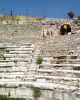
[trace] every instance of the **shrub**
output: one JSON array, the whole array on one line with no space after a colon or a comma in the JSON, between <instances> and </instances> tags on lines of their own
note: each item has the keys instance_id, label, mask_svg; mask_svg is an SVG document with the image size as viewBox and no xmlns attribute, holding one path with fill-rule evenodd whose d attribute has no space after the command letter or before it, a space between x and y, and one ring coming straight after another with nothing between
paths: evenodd
<instances>
[{"instance_id":1,"label":"shrub","mask_svg":"<svg viewBox=\"0 0 80 100\"><path fill-rule=\"evenodd\" d=\"M5 95L0 95L0 100L26 100L22 98L11 98Z\"/></svg>"},{"instance_id":2,"label":"shrub","mask_svg":"<svg viewBox=\"0 0 80 100\"><path fill-rule=\"evenodd\" d=\"M39 88L35 87L31 88L33 89L33 96L36 100L37 99L41 96L41 92Z\"/></svg>"},{"instance_id":3,"label":"shrub","mask_svg":"<svg viewBox=\"0 0 80 100\"><path fill-rule=\"evenodd\" d=\"M42 64L43 60L43 59L40 55L37 59L36 63L38 64Z\"/></svg>"}]
</instances>

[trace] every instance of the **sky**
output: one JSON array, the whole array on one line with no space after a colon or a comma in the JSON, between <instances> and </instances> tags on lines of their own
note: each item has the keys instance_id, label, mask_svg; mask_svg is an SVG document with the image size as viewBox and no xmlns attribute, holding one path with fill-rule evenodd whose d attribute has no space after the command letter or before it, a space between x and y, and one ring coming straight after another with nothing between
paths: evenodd
<instances>
[{"instance_id":1,"label":"sky","mask_svg":"<svg viewBox=\"0 0 80 100\"><path fill-rule=\"evenodd\" d=\"M80 15L80 0L0 0L0 15L4 14L5 15L10 14L11 8L13 12L13 15L25 15L32 16L47 17L52 17L50 18L54 17L58 18L59 17L66 17L67 13L67 12L71 11L75 11L73 12L77 15Z\"/></svg>"}]
</instances>

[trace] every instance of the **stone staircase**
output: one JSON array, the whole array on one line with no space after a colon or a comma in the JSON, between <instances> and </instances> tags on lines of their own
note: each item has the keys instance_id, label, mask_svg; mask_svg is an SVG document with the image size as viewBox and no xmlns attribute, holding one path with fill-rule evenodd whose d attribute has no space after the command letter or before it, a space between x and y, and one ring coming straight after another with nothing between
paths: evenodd
<instances>
[{"instance_id":1,"label":"stone staircase","mask_svg":"<svg viewBox=\"0 0 80 100\"><path fill-rule=\"evenodd\" d=\"M28 70L32 69L32 64L33 60L34 50L33 44L29 43L30 44L24 44L26 45L22 44L23 45L19 44L18 45L16 44L8 44L10 43L6 44L6 43L4 44L0 44L0 56L1 54L0 59L0 82L4 81L2 80L6 81L10 81L15 80L15 82L18 81L32 80L32 78L30 78L30 74L31 75L35 73L30 73L30 71ZM4 50L4 54L3 52Z\"/></svg>"},{"instance_id":2,"label":"stone staircase","mask_svg":"<svg viewBox=\"0 0 80 100\"><path fill-rule=\"evenodd\" d=\"M53 91L55 88L58 89L62 90L66 92L67 90L69 91L73 91L78 89L79 91L80 87L80 71L76 69L80 68L80 59L79 48L75 50L74 49L70 50L71 49L66 50L65 48L66 53L62 52L63 53L60 53L56 51L56 54L51 56L47 55L47 52L45 57L45 55L41 56L43 57L43 63L39 65L36 64L36 60L38 56L39 56L41 52L39 51L42 49L40 45L39 46L35 45L34 47L34 45L30 43L24 44L17 44L3 43L1 44L0 45L0 86L4 88L16 88L14 87L20 88L20 86L25 87L27 90L27 87L37 87L39 88ZM49 50L51 49L47 49ZM51 51L47 51L49 52ZM10 91L12 91L11 89ZM45 51L46 53L46 50Z\"/></svg>"},{"instance_id":3,"label":"stone staircase","mask_svg":"<svg viewBox=\"0 0 80 100\"><path fill-rule=\"evenodd\" d=\"M0 43L0 86L3 88L9 88L9 89L17 87L16 90L19 88L20 90L22 87L23 91L25 89L27 92L25 94L29 92L27 87L37 87L45 90L49 90L52 91L56 89L64 91L71 91L80 90L80 70L79 72L80 66L80 44L79 40L80 34L76 34L68 36L56 36L54 39L53 37L45 39L45 40L40 39L39 35L36 31L36 35L32 34L34 35L30 38L27 37L27 38L37 42L36 44L35 42L29 43L22 43L18 44L15 40L15 43ZM43 58L43 63L39 65L36 64L36 60L39 55L41 55ZM18 33L22 34L23 30L21 33L19 31ZM26 26L25 28L25 33L26 31ZM25 36L25 40L27 41L26 38ZM31 43L35 43L34 45ZM22 37L22 35L21 34L21 39ZM9 31L11 29L10 27ZM37 37L34 36L36 36L37 34ZM9 90L12 91L14 90ZM21 93L20 96L22 93L21 91Z\"/></svg>"},{"instance_id":4,"label":"stone staircase","mask_svg":"<svg viewBox=\"0 0 80 100\"><path fill-rule=\"evenodd\" d=\"M62 55L56 56L56 55L51 57L45 56L43 58L43 62L38 68L38 65L36 65L36 60L39 55L40 55L40 51L38 47L36 50L36 47L34 48L33 44L9 44L4 43L6 44L0 44L0 76L0 85L4 86L6 83L6 86L14 86L18 85L19 86L20 84L27 85L31 85L31 84L37 86L41 88L43 87L46 88L46 86L44 86L45 82L49 85L50 84L54 84L54 83L62 85L60 82L65 83L63 84L69 85L74 81L75 86L77 85L77 81L80 81L80 80L76 75L78 74L79 77L80 72L72 69L79 67L80 67L79 61L80 61L79 55L72 54L75 52L70 51L71 54L69 55ZM39 82L42 86L42 87L37 85ZM66 81L67 79L67 83ZM32 83L29 83L30 82Z\"/></svg>"},{"instance_id":5,"label":"stone staircase","mask_svg":"<svg viewBox=\"0 0 80 100\"><path fill-rule=\"evenodd\" d=\"M69 88L67 89L73 89L73 90L78 89L76 88L80 89L80 70L79 72L80 64L80 56L78 53L80 52L78 51L76 51L76 54L77 54L79 55L76 55L75 55L74 51L72 52L71 50L68 55L57 55L57 56L55 55L51 57L52 56L48 57L45 57L44 55L43 59L43 63L40 65L39 66L38 71L38 75L36 75L37 79L37 81L39 81L43 83L53 83L54 86L54 82L57 86L57 84L61 86L64 86L64 90L68 88L65 87L68 86ZM61 87L57 87L55 88L59 88ZM71 86L73 86L73 87L69 87ZM73 88L74 87L74 89Z\"/></svg>"}]
</instances>

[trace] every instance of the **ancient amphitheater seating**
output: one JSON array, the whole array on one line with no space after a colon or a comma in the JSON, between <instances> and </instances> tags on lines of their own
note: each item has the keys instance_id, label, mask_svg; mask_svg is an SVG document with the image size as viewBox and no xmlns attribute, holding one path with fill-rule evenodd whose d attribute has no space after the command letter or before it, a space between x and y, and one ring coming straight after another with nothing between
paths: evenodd
<instances>
[{"instance_id":1,"label":"ancient amphitheater seating","mask_svg":"<svg viewBox=\"0 0 80 100\"><path fill-rule=\"evenodd\" d=\"M26 78L26 80L30 80L31 79L32 81L31 77L29 78L28 76L31 76L27 74L30 72L28 72L30 68L33 58L32 59L33 55L33 49L34 51L33 46L33 44L18 45L14 44L0 44L0 50L3 50L4 49L3 57L6 59L1 59L0 62L0 76L1 80L5 79L3 80L9 80L7 81L11 80L10 81L13 79L18 80L23 80L23 82Z\"/></svg>"},{"instance_id":2,"label":"ancient amphitheater seating","mask_svg":"<svg viewBox=\"0 0 80 100\"><path fill-rule=\"evenodd\" d=\"M58 84L57 83L61 84L65 85L63 84L69 85L73 85L75 88L77 83L78 84L80 81L80 77L77 76L80 76L80 71L78 70L73 69L79 67L80 69L80 59L79 55L75 54L73 50L73 52L68 54L69 55L59 55L55 56L55 54L53 57L49 57L45 56L47 57L44 56L43 61L43 63L38 66L40 67L36 70L38 70L38 75L36 75L37 82L38 81L42 82L41 81L43 82L41 83L54 83ZM49 63L46 63L47 62Z\"/></svg>"},{"instance_id":3,"label":"ancient amphitheater seating","mask_svg":"<svg viewBox=\"0 0 80 100\"><path fill-rule=\"evenodd\" d=\"M22 89L25 90L25 88L33 86L36 87L43 89L41 90L46 89L51 90L58 89L65 90L63 91L69 90L74 91L72 90L80 89L76 86L80 83L80 77L77 77L78 74L78 76L80 75L80 71L76 69L79 67L80 69L80 57L79 53L76 53L75 53L74 49L70 50L70 48L68 48L67 43L66 41L68 40L66 37L64 38L61 35L61 38L56 38L54 43L52 39L49 43L49 39L46 44L44 41L44 46L43 44L44 50L44 51L42 55L43 59L43 63L39 65L36 65L36 60L39 55L40 50L38 49L43 49L43 48L38 48L35 53L34 46L34 45L30 43L24 44L18 44L12 43L14 44L6 43L0 43L0 54L4 56L0 56L0 86L5 87L5 91L8 87L10 89L16 87L17 87L16 89L20 87L20 88L23 87ZM60 41L58 45L57 42L57 41ZM62 50L64 51L60 52L58 52ZM60 49L61 47L62 45L62 49ZM51 53L51 55L48 54ZM40 42L42 43L41 40ZM64 39L64 41L62 40ZM77 52L77 50L75 51ZM68 53L65 53L66 52Z\"/></svg>"}]
</instances>

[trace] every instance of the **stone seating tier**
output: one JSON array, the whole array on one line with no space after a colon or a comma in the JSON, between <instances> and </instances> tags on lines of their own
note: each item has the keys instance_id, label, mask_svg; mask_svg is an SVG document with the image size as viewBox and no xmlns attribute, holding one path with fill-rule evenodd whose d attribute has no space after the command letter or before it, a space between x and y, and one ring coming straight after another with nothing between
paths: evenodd
<instances>
[{"instance_id":1,"label":"stone seating tier","mask_svg":"<svg viewBox=\"0 0 80 100\"><path fill-rule=\"evenodd\" d=\"M26 49L26 47L24 46L14 47L16 46L12 47L6 46L6 50L3 51L6 51L3 56L7 59L2 60L2 63L0 60L0 79L1 77L0 81L0 85L5 85L5 87L7 87L11 86L11 87L15 86L19 87L20 85L31 86L31 85L42 88L51 89L52 89L58 85L54 85L54 80L55 82L58 81L70 81L68 82L75 81L80 81L80 79L73 76L72 78L72 76L68 77L69 76L64 77L57 75L58 76L52 75L47 75L47 73L53 73L54 70L56 66L58 67L62 66L63 67L79 67L80 65L80 64L61 64L63 63L59 64L51 64L49 63L45 64L43 63L40 65L39 66L40 69L36 68L36 66L38 67L35 62L34 64L33 61L36 62L36 58L38 57L38 53L32 54L34 53L34 49L31 47ZM77 55L69 55L71 56L67 56L68 58L68 60L78 60L76 59ZM63 87L62 87L60 83L59 86L60 84L59 88L63 88L70 89L76 88L74 86L70 87L70 83L68 88L68 85L67 85ZM59 57L57 58L62 60L67 58L66 57L65 55L65 57L61 55L60 56L56 56ZM69 73L73 74L74 73L67 71L69 72L64 71L60 73ZM41 79L41 83L37 83L37 79L38 80ZM44 59L43 57L43 61L48 61L48 59ZM5 67L5 65L8 66L8 65L10 66L11 65L12 67ZM42 83L43 78L46 81ZM55 70L56 73L60 72L59 70L57 71ZM44 83L46 82L47 86L45 85L44 87ZM54 56L53 60L56 60L56 57L55 58ZM73 56L73 59L69 58L72 56ZM35 69L35 70L33 69L34 67ZM52 70L49 69L53 68L52 69ZM78 72L73 72L76 73ZM45 75L42 74L44 73ZM52 57L51 58L52 60Z\"/></svg>"},{"instance_id":2,"label":"stone seating tier","mask_svg":"<svg viewBox=\"0 0 80 100\"><path fill-rule=\"evenodd\" d=\"M63 70L57 69L54 68L53 70L47 69L43 70L45 69L38 69L38 72L45 73L50 73L59 72L66 73L70 73L75 74L76 73L80 74L80 71L76 70L67 70L61 69Z\"/></svg>"},{"instance_id":3,"label":"stone seating tier","mask_svg":"<svg viewBox=\"0 0 80 100\"><path fill-rule=\"evenodd\" d=\"M15 87L13 88L18 87L22 86L21 85L25 87L33 87L31 86L37 87L43 89L51 90L58 89L64 89L64 91L67 90L76 90L77 88L76 86L68 86L64 84L60 85L62 84L50 83L46 83L46 86L45 83L39 82L22 82L18 80L19 81L14 80L16 81L8 81L10 80L6 81L2 80L4 81L0 81L0 84L5 87ZM79 89L80 91L80 88L77 89Z\"/></svg>"},{"instance_id":4,"label":"stone seating tier","mask_svg":"<svg viewBox=\"0 0 80 100\"><path fill-rule=\"evenodd\" d=\"M16 45L12 44L14 45L10 44L0 44L0 47L1 55L4 54L2 55L4 56L0 57L0 79L1 83L4 79L4 81L10 81L10 83L12 79L15 79L17 83L17 80L28 81L30 81L34 79L33 77L35 72L30 72L29 69L31 68L32 58L33 60L33 55L34 51L33 53L34 48L33 44L29 44L21 45L20 44ZM13 84L15 82L14 80ZM13 85L16 86L16 84ZM1 58L3 57L3 59ZM8 83L7 85L9 85ZM2 52L3 51L5 52Z\"/></svg>"},{"instance_id":5,"label":"stone seating tier","mask_svg":"<svg viewBox=\"0 0 80 100\"><path fill-rule=\"evenodd\" d=\"M29 54L33 52L31 50L27 51L28 50L21 50L23 51L19 50L10 50L9 53L6 54Z\"/></svg>"},{"instance_id":6,"label":"stone seating tier","mask_svg":"<svg viewBox=\"0 0 80 100\"><path fill-rule=\"evenodd\" d=\"M0 60L0 62L17 62L15 61L20 62L27 62L27 64L30 64L30 61L29 63L27 59L18 59L18 57L16 61L14 58L10 59L12 58L8 58L5 60Z\"/></svg>"},{"instance_id":7,"label":"stone seating tier","mask_svg":"<svg viewBox=\"0 0 80 100\"><path fill-rule=\"evenodd\" d=\"M21 57L26 58L24 57L29 58L30 57L31 59L32 56L30 52L30 54L28 53L26 54L4 54L4 57L9 58L7 57L12 58L10 57L14 58L17 57Z\"/></svg>"},{"instance_id":8,"label":"stone seating tier","mask_svg":"<svg viewBox=\"0 0 80 100\"><path fill-rule=\"evenodd\" d=\"M49 68L53 67L53 68L57 66L60 67L61 66L65 67L63 66L68 67L68 66L75 67L79 67L80 65L80 64L42 64L38 67L41 68L45 68L49 67Z\"/></svg>"},{"instance_id":9,"label":"stone seating tier","mask_svg":"<svg viewBox=\"0 0 80 100\"><path fill-rule=\"evenodd\" d=\"M14 62L0 62L0 67L6 67L4 68L8 67L12 67L15 66Z\"/></svg>"},{"instance_id":10,"label":"stone seating tier","mask_svg":"<svg viewBox=\"0 0 80 100\"><path fill-rule=\"evenodd\" d=\"M14 61L15 64L16 61L21 62L19 61L24 62L31 62L32 60L33 59L29 59L25 57L26 58L20 57L16 57L12 58L7 58L7 60Z\"/></svg>"},{"instance_id":11,"label":"stone seating tier","mask_svg":"<svg viewBox=\"0 0 80 100\"><path fill-rule=\"evenodd\" d=\"M80 78L71 77L67 77L55 76L46 76L48 75L43 76L39 75L41 76L36 75L36 78L39 79L39 78L42 79L46 79L59 80L64 80L68 81L66 80L72 81L76 81L80 82Z\"/></svg>"},{"instance_id":12,"label":"stone seating tier","mask_svg":"<svg viewBox=\"0 0 80 100\"><path fill-rule=\"evenodd\" d=\"M17 66L13 67L2 67L4 66L0 67L0 72L10 72L8 73L15 72L25 72L26 70L26 73L29 69L29 67L26 66L29 66L29 65L25 66L23 66L15 67Z\"/></svg>"}]
</instances>

